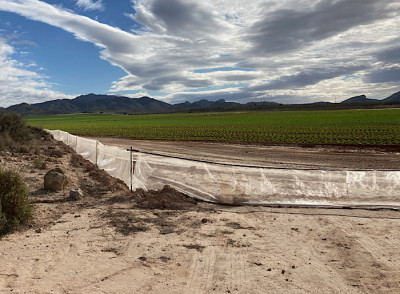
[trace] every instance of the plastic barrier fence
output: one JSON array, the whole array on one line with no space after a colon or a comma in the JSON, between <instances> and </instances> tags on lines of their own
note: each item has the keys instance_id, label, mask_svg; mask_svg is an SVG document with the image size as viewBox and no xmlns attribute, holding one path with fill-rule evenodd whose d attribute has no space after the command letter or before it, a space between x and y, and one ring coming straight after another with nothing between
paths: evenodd
<instances>
[{"instance_id":1,"label":"plastic barrier fence","mask_svg":"<svg viewBox=\"0 0 400 294\"><path fill-rule=\"evenodd\" d=\"M78 137L62 131L50 131L54 138L62 141L71 147L79 154L106 171L111 175L124 181L129 187L132 183L133 189L139 188L148 189L160 189L166 184L192 197L212 202L231 204L258 204L335 205L340 206L369 205L400 206L400 170L328 170L306 169L290 169L267 167L257 167L205 162L137 152L133 153L134 171L132 176L130 161L130 152L119 148L106 146L97 141Z\"/></svg>"},{"instance_id":2,"label":"plastic barrier fence","mask_svg":"<svg viewBox=\"0 0 400 294\"><path fill-rule=\"evenodd\" d=\"M73 135L63 131L56 130L54 131L48 131L55 139L63 142L72 148L75 152L91 162L97 165L99 168L104 170L112 176L121 180L129 186L131 175L131 169L130 154L125 150L118 148L106 146L96 140L88 139Z\"/></svg>"}]
</instances>

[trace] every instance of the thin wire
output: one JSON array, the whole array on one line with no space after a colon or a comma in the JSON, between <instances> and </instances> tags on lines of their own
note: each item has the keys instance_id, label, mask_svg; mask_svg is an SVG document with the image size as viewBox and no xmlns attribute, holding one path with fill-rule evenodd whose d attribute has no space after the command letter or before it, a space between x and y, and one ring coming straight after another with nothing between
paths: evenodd
<instances>
[{"instance_id":1,"label":"thin wire","mask_svg":"<svg viewBox=\"0 0 400 294\"><path fill-rule=\"evenodd\" d=\"M212 161L198 159L188 158L183 157L164 154L140 150L131 148L126 151L136 152L144 154L176 159L184 160L188 161L219 165L226 166L236 167L257 168L269 169L284 170L288 170L321 171L400 171L400 169L343 169L336 169L332 168L332 169L309 168L299 168L279 167L263 166L251 165L247 165L231 163L214 162Z\"/></svg>"}]
</instances>

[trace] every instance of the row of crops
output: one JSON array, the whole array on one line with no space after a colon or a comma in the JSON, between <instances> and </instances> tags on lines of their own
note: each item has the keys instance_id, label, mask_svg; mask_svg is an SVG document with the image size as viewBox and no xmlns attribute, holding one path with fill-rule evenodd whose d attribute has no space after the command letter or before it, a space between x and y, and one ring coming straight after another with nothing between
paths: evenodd
<instances>
[{"instance_id":1,"label":"row of crops","mask_svg":"<svg viewBox=\"0 0 400 294\"><path fill-rule=\"evenodd\" d=\"M400 145L400 109L388 109L384 110L349 110L327 111L285 111L226 113L169 114L128 116L124 115L89 114L27 117L27 122L31 125L51 129L60 129L74 134L102 136L114 136L138 139L171 140L191 140L272 144L346 144L369 145Z\"/></svg>"}]
</instances>

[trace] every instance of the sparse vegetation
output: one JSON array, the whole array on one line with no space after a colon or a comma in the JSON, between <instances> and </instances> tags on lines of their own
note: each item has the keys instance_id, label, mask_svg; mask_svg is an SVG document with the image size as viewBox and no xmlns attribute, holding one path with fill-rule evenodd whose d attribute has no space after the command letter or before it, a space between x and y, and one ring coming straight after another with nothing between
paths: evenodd
<instances>
[{"instance_id":1,"label":"sparse vegetation","mask_svg":"<svg viewBox=\"0 0 400 294\"><path fill-rule=\"evenodd\" d=\"M17 171L7 170L0 166L0 236L16 230L19 226L24 225L29 221L32 215L32 206L29 199L27 188L22 178ZM4 113L0 113L0 151L9 151L17 153L32 154L39 154L39 148L34 146L36 140L45 139L49 137L44 131L33 127L27 126L23 119L18 115L14 113L8 114ZM43 167L43 163L39 160L34 162L34 165Z\"/></svg>"},{"instance_id":2,"label":"sparse vegetation","mask_svg":"<svg viewBox=\"0 0 400 294\"><path fill-rule=\"evenodd\" d=\"M34 146L32 140L36 139L38 140L42 137L45 139L50 137L47 133L41 129L34 127L28 126L25 122L18 114L12 113L8 113L0 112L0 151L10 151L20 153L28 153L33 149L38 155L37 150L38 148Z\"/></svg>"},{"instance_id":3,"label":"sparse vegetation","mask_svg":"<svg viewBox=\"0 0 400 294\"><path fill-rule=\"evenodd\" d=\"M20 116L14 113L7 114L5 113L0 113L0 132L1 134L5 134L11 139L16 142L22 142L28 138L29 140L30 134L29 129L25 124L25 123L21 118Z\"/></svg>"},{"instance_id":4,"label":"sparse vegetation","mask_svg":"<svg viewBox=\"0 0 400 294\"><path fill-rule=\"evenodd\" d=\"M0 167L0 236L16 230L19 226L27 224L32 215L32 206L29 199L27 187L25 185L22 178L16 171L6 170Z\"/></svg>"},{"instance_id":5,"label":"sparse vegetation","mask_svg":"<svg viewBox=\"0 0 400 294\"><path fill-rule=\"evenodd\" d=\"M47 168L47 164L46 163L43 159L43 158L39 156L40 157L35 158L33 162L34 167L40 169L45 169Z\"/></svg>"}]
</instances>

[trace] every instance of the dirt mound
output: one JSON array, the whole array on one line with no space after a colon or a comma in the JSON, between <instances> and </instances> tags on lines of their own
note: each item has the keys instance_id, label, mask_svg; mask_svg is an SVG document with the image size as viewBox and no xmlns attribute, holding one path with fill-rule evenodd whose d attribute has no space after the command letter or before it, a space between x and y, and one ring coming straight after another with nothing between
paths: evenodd
<instances>
[{"instance_id":1,"label":"dirt mound","mask_svg":"<svg viewBox=\"0 0 400 294\"><path fill-rule=\"evenodd\" d=\"M191 198L167 185L160 190L156 191L153 190L145 191L143 189L139 189L133 192L133 194L138 206L142 208L155 209L183 209L197 204L197 200Z\"/></svg>"},{"instance_id":2,"label":"dirt mound","mask_svg":"<svg viewBox=\"0 0 400 294\"><path fill-rule=\"evenodd\" d=\"M78 168L82 168L87 175L101 185L86 185L83 183L81 185L85 193L92 194L101 194L107 191L128 191L128 187L119 179L115 178L111 176L105 171L99 168L95 165L89 161L83 158L77 154L69 147L65 146L69 151L72 154L70 162L71 166Z\"/></svg>"}]
</instances>

